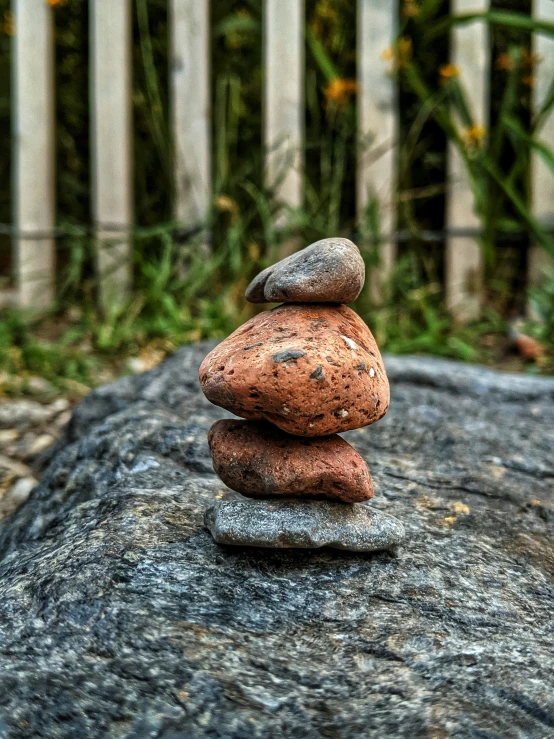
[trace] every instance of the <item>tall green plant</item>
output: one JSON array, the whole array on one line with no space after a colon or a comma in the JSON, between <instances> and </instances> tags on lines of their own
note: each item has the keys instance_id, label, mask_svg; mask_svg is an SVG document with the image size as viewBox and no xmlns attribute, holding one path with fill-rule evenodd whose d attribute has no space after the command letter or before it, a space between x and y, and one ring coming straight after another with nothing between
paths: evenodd
<instances>
[{"instance_id":1,"label":"tall green plant","mask_svg":"<svg viewBox=\"0 0 554 739\"><path fill-rule=\"evenodd\" d=\"M474 207L483 227L482 245L489 264L494 265L497 232L526 232L554 258L554 240L549 232L534 216L529 202L528 181L530 154L534 153L541 157L554 174L554 152L537 137L542 125L554 106L554 79L544 102L527 127L518 114L521 80L523 76L526 51L514 46L502 57L506 76L496 123L492 129L486 131L482 122L476 119L469 103L466 88L471 82L460 77L457 69L450 64L443 67L440 75L441 86L433 89L422 73L417 59L411 58L400 59L399 70L405 82L419 99L422 111L427 111L443 130L447 138L455 147L464 165L474 197ZM522 14L511 12L493 12L447 17L429 23L432 2L424 2L420 13L413 19L423 37L430 43L456 25L474 22L483 22L554 34L554 24L541 23ZM503 164L503 152L506 145L511 145L514 155L507 172Z\"/></svg>"}]
</instances>

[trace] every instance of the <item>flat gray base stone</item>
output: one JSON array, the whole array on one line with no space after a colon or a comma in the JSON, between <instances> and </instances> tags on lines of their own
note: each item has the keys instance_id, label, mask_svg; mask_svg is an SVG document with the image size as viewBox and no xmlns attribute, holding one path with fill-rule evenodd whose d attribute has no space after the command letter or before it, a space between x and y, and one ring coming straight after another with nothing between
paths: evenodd
<instances>
[{"instance_id":1,"label":"flat gray base stone","mask_svg":"<svg viewBox=\"0 0 554 739\"><path fill-rule=\"evenodd\" d=\"M273 500L219 500L205 511L205 524L218 544L275 548L291 548L314 549L324 547L362 552L376 551L393 549L405 539L404 526L397 518L362 503L349 504L326 501L306 501L297 499Z\"/></svg>"}]
</instances>

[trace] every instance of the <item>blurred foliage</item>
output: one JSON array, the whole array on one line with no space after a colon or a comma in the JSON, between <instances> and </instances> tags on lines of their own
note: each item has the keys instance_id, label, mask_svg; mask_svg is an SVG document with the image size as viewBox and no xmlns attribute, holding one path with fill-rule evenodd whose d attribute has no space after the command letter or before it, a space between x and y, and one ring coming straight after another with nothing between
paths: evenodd
<instances>
[{"instance_id":1,"label":"blurred foliage","mask_svg":"<svg viewBox=\"0 0 554 739\"><path fill-rule=\"evenodd\" d=\"M547 273L543 284L538 288L532 288L531 293L530 300L533 312L537 316L539 320L527 323L526 329L529 333L542 342L548 347L551 346L554 335L554 269L550 269Z\"/></svg>"},{"instance_id":2,"label":"blurred foliage","mask_svg":"<svg viewBox=\"0 0 554 739\"><path fill-rule=\"evenodd\" d=\"M404 1L400 3L399 35L397 44L388 63L391 69L397 68L401 116L399 138L400 144L398 153L399 227L408 231L411 236L410 240L400 246L401 253L417 253L417 267L422 279L430 281L441 279L444 269L444 242L432 244L424 243L417 236L423 230L441 231L445 224L446 135L431 113L431 106L424 106L405 73L405 65L417 60L419 74L435 90L438 86L438 71L442 65L447 63L449 54L448 34L430 42L425 32L426 25L445 16L449 10L449 0L442 0L432 3L418 3Z\"/></svg>"},{"instance_id":3,"label":"blurred foliage","mask_svg":"<svg viewBox=\"0 0 554 739\"><path fill-rule=\"evenodd\" d=\"M47 337L37 330L38 324L35 316L19 311L5 311L0 326L0 365L3 371L0 377L0 392L13 388L25 390L25 379L37 376L53 382L56 389L67 391L72 382L94 384L92 380L98 370L99 362L85 351L78 340L82 338L81 326L72 326L70 320L66 321L62 335L52 337Z\"/></svg>"},{"instance_id":4,"label":"blurred foliage","mask_svg":"<svg viewBox=\"0 0 554 739\"><path fill-rule=\"evenodd\" d=\"M134 147L134 184L136 221L140 225L152 225L169 220L171 216L171 154L168 144L170 139L169 132L168 72L169 62L167 39L168 35L168 23L167 0L135 0L133 18L133 48L132 52L133 80L132 99L133 103Z\"/></svg>"},{"instance_id":5,"label":"blurred foliage","mask_svg":"<svg viewBox=\"0 0 554 739\"><path fill-rule=\"evenodd\" d=\"M0 323L0 365L9 373L39 373L56 383L75 380L90 386L104 377L100 367L121 371L128 357L153 352L158 358L182 342L226 334L259 309L244 302L243 291L252 275L279 257L284 243L308 243L329 235L359 236L356 220L355 165L358 134L356 119L356 4L346 0L306 0L306 148L305 203L279 220L282 207L272 196L275 183L264 183L262 145L262 0L220 0L212 3L213 208L203 228L177 228L171 221L172 187L168 89L168 0L133 0L133 85L135 229L133 254L136 289L129 303L102 315L97 308L90 223L88 0L67 0L53 8L56 34L57 172L58 223L65 234L58 242L59 304L51 315L35 317L8 311ZM398 190L399 226L409 234L378 311L365 291L356 305L386 351L430 353L495 364L508 358L507 320L524 310L525 248L530 237L550 250L552 238L534 222L528 206L530 152L534 150L547 159L552 154L537 147L535 133L541 121L531 118L530 98L537 61L531 54L530 0L492 0L490 13L484 18L491 37L493 58L490 124L474 119L465 91L469 84L449 64L449 29L461 19L450 17L448 0L400 0L399 35L382 60L399 82L401 116ZM443 310L444 244L423 242L422 231L444 228L446 152L449 141L460 150L475 193L476 210L486 231L482 244L487 260L487 300L481 320L459 328ZM12 27L8 0L0 0L0 222L10 222L10 111L9 53ZM551 281L532 295L542 322L527 329L553 349L554 304ZM379 211L371 203L360 232L369 237L363 256L369 268L375 264L379 227ZM0 237L0 270L8 271L9 238ZM211 253L203 247L211 237Z\"/></svg>"},{"instance_id":6,"label":"blurred foliage","mask_svg":"<svg viewBox=\"0 0 554 739\"><path fill-rule=\"evenodd\" d=\"M462 77L456 67L448 63L448 32L458 24L470 19L447 15L445 3L438 0L404 0L401 11L402 22L396 47L392 51L393 62L398 73L403 99L411 104L403 119L402 137L405 143L400 149L400 201L402 222L414 236L423 227L438 228L444 213L445 147L446 141L457 150L466 170L474 196L475 211L484 230L481 244L485 258L485 283L489 305L505 315L524 310L526 263L526 248L531 237L554 255L554 243L551 237L534 219L529 206L529 176L530 154L533 149L551 160L553 154L540 148L534 135L553 104L551 99L534 120L529 110L536 65L540 62L531 52L531 30L533 26L529 0L494 0L488 13L471 15L471 22L486 22L492 51L491 88L494 92L486 120L478 120L469 104L467 91L472 81ZM427 276L431 265L434 275L441 275L443 267L439 256L444 252L440 244L429 264L429 249L421 260Z\"/></svg>"}]
</instances>

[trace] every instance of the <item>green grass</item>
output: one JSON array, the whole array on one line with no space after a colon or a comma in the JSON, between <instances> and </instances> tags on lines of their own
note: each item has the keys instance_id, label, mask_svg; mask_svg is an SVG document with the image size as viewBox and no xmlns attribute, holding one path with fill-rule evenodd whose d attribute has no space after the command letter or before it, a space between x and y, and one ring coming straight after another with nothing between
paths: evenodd
<instances>
[{"instance_id":1,"label":"green grass","mask_svg":"<svg viewBox=\"0 0 554 739\"><path fill-rule=\"evenodd\" d=\"M135 265L139 289L125 302L102 316L92 300L79 308L62 304L50 313L39 317L31 313L12 310L0 314L0 389L5 395L33 392L32 378L43 378L50 383L50 391L79 396L96 385L130 371L129 359L139 357L143 369L147 369L182 344L207 338L223 338L263 307L247 304L243 294L249 278L263 263L253 255L237 258L233 249L234 237L229 236L226 245L214 256L190 255L182 275L176 270L173 250L180 247L171 238L171 229L157 231L166 244L160 258L147 260L142 255ZM384 303L378 307L371 304L367 286L354 306L371 328L381 349L386 352L427 354L525 371L524 363L508 350L508 323L492 308L485 310L479 320L464 326L458 326L444 310L440 285L436 282L421 282L416 255L410 254L399 261L389 282L384 287ZM527 365L529 371L554 371L554 276L534 294L535 308L542 320L525 326L526 332L544 342L548 353L540 366ZM364 254L370 263L371 254Z\"/></svg>"}]
</instances>

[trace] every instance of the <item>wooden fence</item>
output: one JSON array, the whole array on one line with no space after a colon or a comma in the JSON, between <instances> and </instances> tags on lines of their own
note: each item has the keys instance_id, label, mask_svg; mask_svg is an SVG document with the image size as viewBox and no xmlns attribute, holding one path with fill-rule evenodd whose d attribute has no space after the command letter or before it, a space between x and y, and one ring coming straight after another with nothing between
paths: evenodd
<instances>
[{"instance_id":1,"label":"wooden fence","mask_svg":"<svg viewBox=\"0 0 554 739\"><path fill-rule=\"evenodd\" d=\"M46 0L12 0L15 29L13 40L14 166L13 190L15 238L16 290L1 293L1 302L42 308L53 302L55 269L53 232L56 210L54 199L54 101L52 9ZM92 209L99 246L98 266L103 301L122 298L131 289L130 230L132 222L131 30L131 0L90 0L91 57ZM209 0L168 0L170 16L170 78L172 147L175 184L174 215L183 224L197 223L207 216L211 198L210 44ZM384 239L381 248L380 279L389 272L395 261L395 178L398 114L395 85L383 53L394 41L398 11L397 0L358 0L358 108L360 136L374 133L373 147L382 153L380 157L361 156L358 166L358 207L361 214L371 198L378 197ZM304 34L305 12L303 0L264 0L264 112L268 178L274 178L285 162L291 164L279 187L278 198L293 207L301 206L304 129ZM448 307L461 318L471 318L479 309L479 294L470 288L480 282L481 252L471 229L478 227L472 196L461 162L453 149L449 153L446 221L448 237L446 247L446 292ZM485 125L488 106L489 46L485 25L478 22L453 30L451 60L460 70L462 80L470 81L466 94L480 124ZM532 171L535 216L544 221L553 218L554 179L541 160L535 160ZM537 35L534 46L544 62L538 67L535 94L539 106L554 75L554 41ZM486 11L489 0L452 0L452 13ZM554 21L554 1L535 0L534 12L537 17ZM532 282L538 273L542 251L533 248L529 278ZM554 116L543 129L545 140L554 143Z\"/></svg>"}]
</instances>

